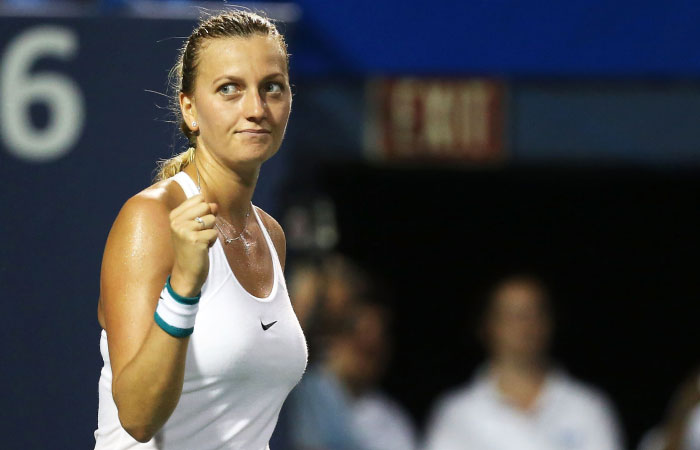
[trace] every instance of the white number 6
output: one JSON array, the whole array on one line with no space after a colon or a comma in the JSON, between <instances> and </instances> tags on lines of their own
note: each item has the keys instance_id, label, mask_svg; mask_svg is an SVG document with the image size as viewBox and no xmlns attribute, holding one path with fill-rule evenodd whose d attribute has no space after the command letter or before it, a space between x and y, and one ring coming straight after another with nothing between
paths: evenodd
<instances>
[{"instance_id":1,"label":"white number 6","mask_svg":"<svg viewBox=\"0 0 700 450\"><path fill-rule=\"evenodd\" d=\"M84 124L84 101L78 85L72 80L60 74L43 72L35 73L30 72L32 65L41 58L52 57L68 60L76 54L78 49L78 37L72 30L54 26L38 26L23 32L8 44L0 66L0 129L5 145L9 152L20 158L34 162L46 162L57 159L70 151L80 137ZM48 124L40 129L33 123L30 114L31 104L44 104L48 111Z\"/></svg>"}]
</instances>

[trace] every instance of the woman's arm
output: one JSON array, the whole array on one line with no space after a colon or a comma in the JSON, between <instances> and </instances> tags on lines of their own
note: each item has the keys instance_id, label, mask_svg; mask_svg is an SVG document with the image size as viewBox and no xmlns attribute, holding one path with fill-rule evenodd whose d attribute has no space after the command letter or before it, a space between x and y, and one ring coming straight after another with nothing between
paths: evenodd
<instances>
[{"instance_id":1,"label":"woman's arm","mask_svg":"<svg viewBox=\"0 0 700 450\"><path fill-rule=\"evenodd\" d=\"M189 338L177 338L168 334L155 324L153 316L167 276L172 273L171 284L175 292L183 296L197 295L207 275L208 265L208 246L216 240L216 231L198 224L193 218L199 216L213 226L215 205L204 202L201 196L192 197L173 209L172 204L183 198L182 194L176 199L164 189L152 188L130 199L121 210L107 240L101 272L101 300L109 346L110 361L113 375L112 392L123 428L137 440L143 442L150 440L169 418L178 403L183 384L185 360Z\"/></svg>"}]
</instances>

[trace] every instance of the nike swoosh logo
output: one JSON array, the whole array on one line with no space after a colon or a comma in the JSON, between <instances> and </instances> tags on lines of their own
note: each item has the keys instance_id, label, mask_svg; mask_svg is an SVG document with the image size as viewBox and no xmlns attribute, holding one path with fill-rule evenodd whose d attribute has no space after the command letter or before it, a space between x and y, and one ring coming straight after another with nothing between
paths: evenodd
<instances>
[{"instance_id":1,"label":"nike swoosh logo","mask_svg":"<svg viewBox=\"0 0 700 450\"><path fill-rule=\"evenodd\" d=\"M278 321L274 321L268 324L263 324L261 320L261 325L263 330L267 330L274 325Z\"/></svg>"}]
</instances>

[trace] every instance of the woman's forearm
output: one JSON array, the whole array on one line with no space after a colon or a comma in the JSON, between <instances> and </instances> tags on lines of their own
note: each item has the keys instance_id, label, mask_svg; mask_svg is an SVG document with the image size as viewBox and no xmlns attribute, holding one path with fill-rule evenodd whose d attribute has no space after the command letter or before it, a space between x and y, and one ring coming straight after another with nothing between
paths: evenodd
<instances>
[{"instance_id":1,"label":"woman's forearm","mask_svg":"<svg viewBox=\"0 0 700 450\"><path fill-rule=\"evenodd\" d=\"M138 441L147 442L165 424L177 405L182 391L184 376L185 360L190 337L177 338L165 333L154 321L141 347L131 361L127 363L112 383L113 396L118 409L119 419L124 429Z\"/></svg>"}]
</instances>

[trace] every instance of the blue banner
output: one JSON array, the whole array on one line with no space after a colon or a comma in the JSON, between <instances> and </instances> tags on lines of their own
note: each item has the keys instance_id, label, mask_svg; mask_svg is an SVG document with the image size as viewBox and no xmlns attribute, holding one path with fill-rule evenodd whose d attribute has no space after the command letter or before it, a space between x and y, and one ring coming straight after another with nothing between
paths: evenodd
<instances>
[{"instance_id":1,"label":"blue banner","mask_svg":"<svg viewBox=\"0 0 700 450\"><path fill-rule=\"evenodd\" d=\"M700 5L694 0L642 1L571 0L564 2L546 2L511 0L375 1L330 2L321 0L298 0L303 10L302 21L304 33L314 33L320 47L332 49L338 63L332 66L336 73L437 74L535 76L602 76L607 77L700 76L700 27Z\"/></svg>"}]
</instances>

